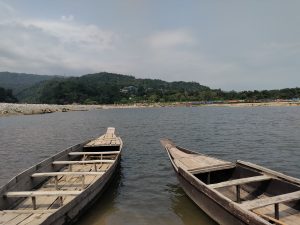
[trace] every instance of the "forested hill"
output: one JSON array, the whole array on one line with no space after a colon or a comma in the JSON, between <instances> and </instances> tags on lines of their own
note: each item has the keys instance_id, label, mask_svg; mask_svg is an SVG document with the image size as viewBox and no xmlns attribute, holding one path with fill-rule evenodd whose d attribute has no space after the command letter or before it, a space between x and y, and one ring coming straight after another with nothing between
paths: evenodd
<instances>
[{"instance_id":1,"label":"forested hill","mask_svg":"<svg viewBox=\"0 0 300 225\"><path fill-rule=\"evenodd\" d=\"M14 94L17 94L23 90L28 88L35 84L45 80L49 80L54 78L58 76L39 75L33 74L18 73L4 72L0 72L0 87L1 87L12 90Z\"/></svg>"},{"instance_id":2,"label":"forested hill","mask_svg":"<svg viewBox=\"0 0 300 225\"><path fill-rule=\"evenodd\" d=\"M132 76L123 75L103 72L104 73L90 74L79 77L57 78L47 81L41 82L25 90L18 94L19 101L33 103L44 103L63 104L72 103L95 104L127 103L138 102L179 101L185 101L187 96L191 99L195 100L199 99L199 93L210 91L210 88L201 85L195 82L168 82L160 80L148 79L137 79Z\"/></svg>"},{"instance_id":3,"label":"forested hill","mask_svg":"<svg viewBox=\"0 0 300 225\"><path fill-rule=\"evenodd\" d=\"M10 89L5 89L1 87L0 88L0 102L4 102L13 103L17 102L17 98L12 94L12 90Z\"/></svg>"},{"instance_id":4,"label":"forested hill","mask_svg":"<svg viewBox=\"0 0 300 225\"><path fill-rule=\"evenodd\" d=\"M183 102L187 101L191 102L208 101L243 100L250 102L263 100L282 99L291 99L300 97L300 88L288 88L279 90L245 91L238 92L232 91L227 92L219 89L212 89L195 82L168 82L156 79L138 79L132 76L104 72L100 73L84 75L80 77L70 77L48 76L13 74L10 79L6 79L6 86L1 83L1 77L4 73L0 73L0 86L15 90L16 96L20 102L33 103L66 104L78 103L83 104L108 104L117 103L156 102Z\"/></svg>"}]
</instances>

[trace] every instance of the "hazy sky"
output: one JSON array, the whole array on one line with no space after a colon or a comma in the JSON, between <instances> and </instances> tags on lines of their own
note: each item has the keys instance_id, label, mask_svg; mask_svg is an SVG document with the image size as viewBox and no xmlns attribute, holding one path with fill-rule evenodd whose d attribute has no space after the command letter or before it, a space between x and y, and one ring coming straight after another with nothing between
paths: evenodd
<instances>
[{"instance_id":1,"label":"hazy sky","mask_svg":"<svg viewBox=\"0 0 300 225\"><path fill-rule=\"evenodd\" d=\"M157 78L170 81L178 80L195 81L213 88L221 88L225 90L260 89L268 89L300 86L300 0L238 0L234 1L212 0L203 1L163 0L106 0L0 0L0 71L22 72L43 74L78 75L103 71L130 74L140 78Z\"/></svg>"}]
</instances>

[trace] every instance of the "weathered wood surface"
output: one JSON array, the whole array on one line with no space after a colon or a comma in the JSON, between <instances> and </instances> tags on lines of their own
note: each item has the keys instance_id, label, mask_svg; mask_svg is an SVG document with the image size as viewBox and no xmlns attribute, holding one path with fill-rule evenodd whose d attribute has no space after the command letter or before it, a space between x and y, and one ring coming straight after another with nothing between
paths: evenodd
<instances>
[{"instance_id":1,"label":"weathered wood surface","mask_svg":"<svg viewBox=\"0 0 300 225\"><path fill-rule=\"evenodd\" d=\"M251 210L278 203L289 202L289 201L298 200L300 199L300 191L296 191L298 192L294 192L286 194L270 197L248 201L244 202L240 205L244 208L248 210Z\"/></svg>"},{"instance_id":2,"label":"weathered wood surface","mask_svg":"<svg viewBox=\"0 0 300 225\"><path fill-rule=\"evenodd\" d=\"M121 145L121 140L115 134L115 129L113 128L108 128L106 134L94 140L93 140L85 145L85 147L90 147L101 146L117 146Z\"/></svg>"},{"instance_id":3,"label":"weathered wood surface","mask_svg":"<svg viewBox=\"0 0 300 225\"><path fill-rule=\"evenodd\" d=\"M266 168L262 166L257 165L252 163L239 160L237 160L237 164L243 165L249 167L249 168L253 168L263 172L267 174L270 174L274 176L280 177L280 178L289 182L294 183L298 185L300 185L300 179L286 175L282 173Z\"/></svg>"},{"instance_id":4,"label":"weathered wood surface","mask_svg":"<svg viewBox=\"0 0 300 225\"><path fill-rule=\"evenodd\" d=\"M5 213L18 213L16 214L25 213L52 213L57 211L59 209L51 209L37 210L39 209L35 210L31 209L32 210L28 209L27 210L25 209L23 210L4 210L0 211L0 216L2 211L2 213Z\"/></svg>"},{"instance_id":5,"label":"weathered wood surface","mask_svg":"<svg viewBox=\"0 0 300 225\"><path fill-rule=\"evenodd\" d=\"M215 168L216 167L231 167L232 163L221 160L207 156L203 155L194 154L190 154L183 152L178 149L174 147L173 147L168 150L173 158L174 162L177 166L187 170L192 171L204 169L208 169L207 167Z\"/></svg>"},{"instance_id":6,"label":"weathered wood surface","mask_svg":"<svg viewBox=\"0 0 300 225\"><path fill-rule=\"evenodd\" d=\"M289 225L285 223L284 222L279 220L267 215L256 212L255 212L256 214L265 219L268 221L271 221L278 225Z\"/></svg>"},{"instance_id":7,"label":"weathered wood surface","mask_svg":"<svg viewBox=\"0 0 300 225\"><path fill-rule=\"evenodd\" d=\"M70 220L77 216L84 206L86 208L96 195L100 192L111 177L115 170L120 159L120 155L122 146L122 140L118 138L120 145L119 147L120 151L114 151L110 152L106 151L102 154L81 154L85 144L75 146L62 152L57 155L46 160L22 174L18 178L14 178L10 183L0 190L0 193L5 201L15 201L14 206L4 208L2 203L2 209L0 212L0 224L9 224L13 225L20 224L28 224L32 225L37 224L65 224L66 214ZM27 186L17 186L24 177L26 178ZM39 182L44 184L37 189L31 190L33 184L37 185ZM108 129L107 137L111 137L114 133L114 129ZM102 159L103 155L110 155L108 160ZM74 152L75 148L78 153L73 155L68 153ZM74 159L78 160L81 157L80 161L75 161ZM21 201L15 202L19 199ZM48 177L54 177L49 179Z\"/></svg>"},{"instance_id":8,"label":"weathered wood surface","mask_svg":"<svg viewBox=\"0 0 300 225\"><path fill-rule=\"evenodd\" d=\"M68 192L81 193L82 189L82 184L81 177L72 177L67 179L68 175L63 175L59 180L59 185L60 191L55 191L55 186L51 180L46 183L34 194L30 195L30 192L12 194L8 192L11 197L20 197L24 193L23 197L27 197L24 201L15 208L15 210L8 210L0 211L3 218L0 219L0 225L3 220L6 220L11 217L12 213L14 215L14 219L9 220L9 224L15 225L21 223L28 221L34 221L33 225L34 224L41 224L45 220L52 214L58 210L59 210L60 204L59 196L64 196L62 200L64 205L73 200L78 195L68 195ZM92 164L85 165L74 165L73 168L74 173L82 173L81 170L86 170L90 171L94 168ZM95 177L100 177L104 174L102 173L98 176L87 176L85 179L85 186L87 187L96 181L98 179ZM98 166L98 170L106 170L113 164L103 164ZM34 196L36 196L36 210L33 210L32 199L30 199ZM66 167L66 171L62 172L68 174L68 170ZM19 216L20 213L24 216ZM91 172L92 174L95 172Z\"/></svg>"},{"instance_id":9,"label":"weathered wood surface","mask_svg":"<svg viewBox=\"0 0 300 225\"><path fill-rule=\"evenodd\" d=\"M260 175L262 176L257 176L245 178L231 180L214 184L207 185L211 188L215 188L213 189L219 188L231 186L240 185L255 182L263 181L272 179L272 177L265 175Z\"/></svg>"},{"instance_id":10,"label":"weathered wood surface","mask_svg":"<svg viewBox=\"0 0 300 225\"><path fill-rule=\"evenodd\" d=\"M103 172L91 172L93 171L85 172L79 171L77 172L52 172L36 173L32 174L31 177L39 177L50 176L48 177L53 176L79 176L83 175L88 176L95 176L102 175L105 173Z\"/></svg>"},{"instance_id":11,"label":"weathered wood surface","mask_svg":"<svg viewBox=\"0 0 300 225\"><path fill-rule=\"evenodd\" d=\"M189 172L193 173L191 174L203 173L216 171L221 170L227 169L231 169L237 166L233 163L230 163L226 162L226 163L213 166L201 167L199 168L189 169Z\"/></svg>"},{"instance_id":12,"label":"weathered wood surface","mask_svg":"<svg viewBox=\"0 0 300 225\"><path fill-rule=\"evenodd\" d=\"M112 163L116 160L82 160L80 161L54 161L52 164L58 165L63 164L88 164L103 163Z\"/></svg>"},{"instance_id":13,"label":"weathered wood surface","mask_svg":"<svg viewBox=\"0 0 300 225\"><path fill-rule=\"evenodd\" d=\"M119 151L109 151L105 152L70 152L69 155L105 155L110 154L108 155L113 154L118 154L121 152Z\"/></svg>"},{"instance_id":14,"label":"weathered wood surface","mask_svg":"<svg viewBox=\"0 0 300 225\"><path fill-rule=\"evenodd\" d=\"M185 191L198 206L219 223L228 225L237 224L249 224L254 225L271 224L269 220L282 225L299 225L300 217L300 210L287 202L297 201L299 205L300 193L300 180L296 178L290 177L254 164L240 161L236 163L232 163L220 160L176 146L172 141L166 139L161 141L167 152L180 182ZM221 177L220 182L208 185L201 180L205 178L205 174L202 178L199 174L204 173L209 177L209 172L218 171L224 171L235 167L244 169L240 171L249 171L250 177L246 174L240 178L234 178L239 176L239 170L236 171L238 176L234 176L228 177L226 181ZM287 186L282 192L288 194L281 194L271 197L268 193L269 185L276 185L279 184ZM262 182L261 185L256 186L255 182ZM234 173L235 170L230 170L227 174ZM263 183L262 181L266 181L270 179L270 182ZM260 190L253 189L261 186ZM281 192L278 189L275 193ZM219 174L215 172L214 176Z\"/></svg>"},{"instance_id":15,"label":"weathered wood surface","mask_svg":"<svg viewBox=\"0 0 300 225\"><path fill-rule=\"evenodd\" d=\"M78 195L83 191L22 191L18 192L8 192L3 196L8 197L24 197L41 196L62 196L69 195L74 196Z\"/></svg>"}]
</instances>

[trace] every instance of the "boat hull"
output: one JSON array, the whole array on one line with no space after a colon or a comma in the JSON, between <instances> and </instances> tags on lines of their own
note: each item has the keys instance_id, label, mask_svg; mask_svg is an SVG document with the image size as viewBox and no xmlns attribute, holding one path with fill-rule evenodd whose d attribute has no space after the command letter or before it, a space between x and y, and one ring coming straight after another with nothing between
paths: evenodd
<instances>
[{"instance_id":1,"label":"boat hull","mask_svg":"<svg viewBox=\"0 0 300 225\"><path fill-rule=\"evenodd\" d=\"M236 217L228 211L223 207L221 206L208 196L196 188L189 182L180 174L176 173L177 178L182 188L188 197L202 210L215 221L220 224L227 225L243 225L247 224Z\"/></svg>"},{"instance_id":2,"label":"boat hull","mask_svg":"<svg viewBox=\"0 0 300 225\"><path fill-rule=\"evenodd\" d=\"M199 173L196 169L194 174L182 167L178 166L179 162L178 161L181 157L186 160L187 154L191 154L203 157L204 155L176 146L172 142L168 140L163 140L162 144L165 148L167 152L178 180L182 188L188 197L201 209L209 216L215 221L220 224L227 225L240 225L244 224L259 225L270 225L270 223L257 216L253 213L245 210L240 206L233 201L227 198L219 192L210 187L205 183L200 180L195 174ZM221 165L225 168L229 168L236 165L230 163L225 165L223 160ZM184 154L179 153L183 152Z\"/></svg>"}]
</instances>

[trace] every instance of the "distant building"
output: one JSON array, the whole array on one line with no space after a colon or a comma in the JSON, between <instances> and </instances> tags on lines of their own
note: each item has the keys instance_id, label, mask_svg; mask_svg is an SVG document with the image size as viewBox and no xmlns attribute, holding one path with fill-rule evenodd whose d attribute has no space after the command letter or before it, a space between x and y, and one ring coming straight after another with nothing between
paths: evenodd
<instances>
[{"instance_id":1,"label":"distant building","mask_svg":"<svg viewBox=\"0 0 300 225\"><path fill-rule=\"evenodd\" d=\"M121 89L120 90L121 93L127 94L130 93L128 94L133 94L137 92L138 88L134 86L129 86L125 87Z\"/></svg>"}]
</instances>

